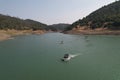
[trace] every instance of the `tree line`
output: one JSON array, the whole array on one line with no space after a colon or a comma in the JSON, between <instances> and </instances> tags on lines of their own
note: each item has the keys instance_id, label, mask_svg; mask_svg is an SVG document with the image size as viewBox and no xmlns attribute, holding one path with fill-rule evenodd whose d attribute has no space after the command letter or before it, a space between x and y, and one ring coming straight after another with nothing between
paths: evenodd
<instances>
[{"instance_id":1,"label":"tree line","mask_svg":"<svg viewBox=\"0 0 120 80\"><path fill-rule=\"evenodd\" d=\"M30 30L28 29L37 30L49 30L49 26L48 28L47 25L33 20L28 19L24 20L16 17L12 17L8 15L6 15L0 14L0 29L4 29L5 30L9 29L22 30Z\"/></svg>"}]
</instances>

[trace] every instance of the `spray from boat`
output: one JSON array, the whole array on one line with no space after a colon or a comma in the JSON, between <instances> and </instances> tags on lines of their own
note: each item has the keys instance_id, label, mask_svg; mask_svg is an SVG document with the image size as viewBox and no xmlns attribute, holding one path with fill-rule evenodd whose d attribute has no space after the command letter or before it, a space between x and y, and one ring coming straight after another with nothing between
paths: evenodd
<instances>
[{"instance_id":1,"label":"spray from boat","mask_svg":"<svg viewBox=\"0 0 120 80\"><path fill-rule=\"evenodd\" d=\"M80 55L83 55L81 54L65 54L63 58L62 57L61 61L67 61L71 60L71 59L76 57Z\"/></svg>"}]
</instances>

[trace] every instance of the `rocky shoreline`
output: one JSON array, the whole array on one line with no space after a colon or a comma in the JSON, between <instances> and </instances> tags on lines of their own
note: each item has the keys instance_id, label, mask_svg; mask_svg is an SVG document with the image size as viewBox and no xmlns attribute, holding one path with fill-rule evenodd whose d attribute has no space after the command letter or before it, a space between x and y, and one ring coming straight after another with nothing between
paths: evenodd
<instances>
[{"instance_id":1,"label":"rocky shoreline","mask_svg":"<svg viewBox=\"0 0 120 80\"><path fill-rule=\"evenodd\" d=\"M50 31L40 30L35 30L37 31L29 30L0 30L0 41L1 41L9 39L13 39L14 36L22 35L35 34L43 34L48 32ZM84 35L120 35L120 30L92 30L88 29L90 30L72 30L63 32L61 33L70 34Z\"/></svg>"},{"instance_id":2,"label":"rocky shoreline","mask_svg":"<svg viewBox=\"0 0 120 80\"><path fill-rule=\"evenodd\" d=\"M14 39L12 37L20 35L24 35L33 34L43 34L47 32L48 31L42 30L35 30L37 31L29 30L0 30L0 41L6 40L9 39Z\"/></svg>"},{"instance_id":3,"label":"rocky shoreline","mask_svg":"<svg viewBox=\"0 0 120 80\"><path fill-rule=\"evenodd\" d=\"M64 32L66 34L72 34L85 35L120 35L120 30L73 30Z\"/></svg>"}]
</instances>

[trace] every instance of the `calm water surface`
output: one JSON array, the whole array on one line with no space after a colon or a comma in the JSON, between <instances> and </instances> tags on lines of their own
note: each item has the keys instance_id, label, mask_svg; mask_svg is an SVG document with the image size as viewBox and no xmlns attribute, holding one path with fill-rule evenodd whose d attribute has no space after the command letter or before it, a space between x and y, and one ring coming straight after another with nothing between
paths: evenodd
<instances>
[{"instance_id":1,"label":"calm water surface","mask_svg":"<svg viewBox=\"0 0 120 80\"><path fill-rule=\"evenodd\" d=\"M1 42L0 43L0 80L120 80L120 36L114 36L106 35L108 36L102 35L72 35L57 33L48 33L50 34L36 35L32 35L22 36L14 37L16 38L12 40L8 40ZM78 54L80 55L76 57L68 62L61 62L60 60L66 52L74 55ZM59 44L62 42L63 40L63 44Z\"/></svg>"}]
</instances>

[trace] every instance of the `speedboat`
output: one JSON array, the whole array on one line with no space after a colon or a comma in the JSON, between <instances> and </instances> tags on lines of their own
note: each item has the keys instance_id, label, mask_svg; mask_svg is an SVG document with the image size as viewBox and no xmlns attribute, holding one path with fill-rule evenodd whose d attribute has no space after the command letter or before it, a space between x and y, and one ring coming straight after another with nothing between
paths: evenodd
<instances>
[{"instance_id":1,"label":"speedboat","mask_svg":"<svg viewBox=\"0 0 120 80\"><path fill-rule=\"evenodd\" d=\"M65 61L69 61L72 57L71 58L70 54L65 54L63 58L60 60Z\"/></svg>"}]
</instances>

